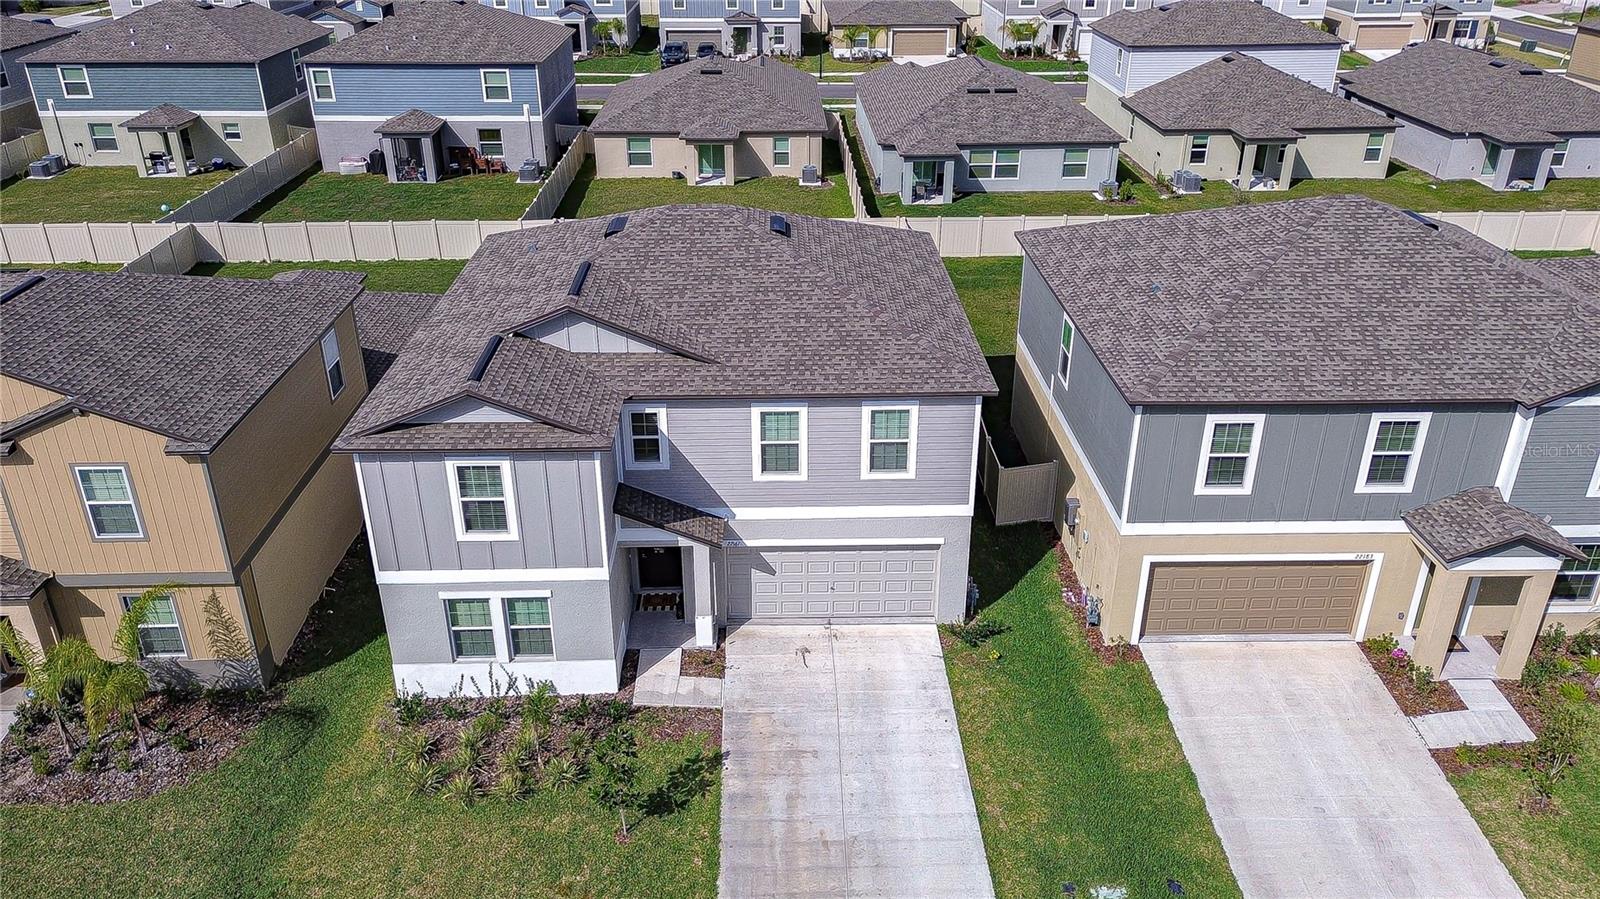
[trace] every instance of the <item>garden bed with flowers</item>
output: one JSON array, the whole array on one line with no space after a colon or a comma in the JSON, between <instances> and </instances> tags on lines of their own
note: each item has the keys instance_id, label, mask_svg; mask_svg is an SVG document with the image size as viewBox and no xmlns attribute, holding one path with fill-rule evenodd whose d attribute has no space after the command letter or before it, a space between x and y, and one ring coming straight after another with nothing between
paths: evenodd
<instances>
[{"instance_id":1,"label":"garden bed with flowers","mask_svg":"<svg viewBox=\"0 0 1600 899\"><path fill-rule=\"evenodd\" d=\"M1429 667L1417 665L1408 652L1399 647L1397 639L1390 635L1380 635L1361 642L1363 653L1402 711L1408 717L1441 712L1465 710L1466 706L1454 689L1446 682L1433 680L1433 671Z\"/></svg>"}]
</instances>

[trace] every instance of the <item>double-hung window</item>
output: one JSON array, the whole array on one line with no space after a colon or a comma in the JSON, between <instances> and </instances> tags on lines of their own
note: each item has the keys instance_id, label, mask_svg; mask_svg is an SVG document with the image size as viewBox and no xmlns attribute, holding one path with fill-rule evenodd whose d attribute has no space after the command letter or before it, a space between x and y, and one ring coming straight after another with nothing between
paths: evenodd
<instances>
[{"instance_id":1,"label":"double-hung window","mask_svg":"<svg viewBox=\"0 0 1600 899\"><path fill-rule=\"evenodd\" d=\"M1117 76L1123 76L1126 70L1126 50L1118 47L1116 58L1116 67L1115 71Z\"/></svg>"},{"instance_id":2,"label":"double-hung window","mask_svg":"<svg viewBox=\"0 0 1600 899\"><path fill-rule=\"evenodd\" d=\"M671 467L666 427L667 415L665 408L647 408L629 407L624 410L626 425L625 459L627 468L640 470L665 469Z\"/></svg>"},{"instance_id":3,"label":"double-hung window","mask_svg":"<svg viewBox=\"0 0 1600 899\"><path fill-rule=\"evenodd\" d=\"M446 462L457 538L461 540L516 540L518 533L511 481L511 463L506 460L464 460Z\"/></svg>"},{"instance_id":4,"label":"double-hung window","mask_svg":"<svg viewBox=\"0 0 1600 899\"><path fill-rule=\"evenodd\" d=\"M1122 9L1129 10L1136 8L1137 4L1137 0L1123 0Z\"/></svg>"},{"instance_id":5,"label":"double-hung window","mask_svg":"<svg viewBox=\"0 0 1600 899\"><path fill-rule=\"evenodd\" d=\"M790 137L773 137L773 145L772 158L774 167L789 167L791 163L790 144Z\"/></svg>"},{"instance_id":6,"label":"double-hung window","mask_svg":"<svg viewBox=\"0 0 1600 899\"><path fill-rule=\"evenodd\" d=\"M1064 153L1062 171L1062 177L1069 179L1079 179L1087 177L1088 173L1089 152L1088 148L1065 148Z\"/></svg>"},{"instance_id":7,"label":"double-hung window","mask_svg":"<svg viewBox=\"0 0 1600 899\"><path fill-rule=\"evenodd\" d=\"M1550 598L1551 602L1587 606L1600 605L1600 544L1579 544L1578 548L1588 556L1582 561L1570 559L1566 560L1557 574Z\"/></svg>"},{"instance_id":8,"label":"double-hung window","mask_svg":"<svg viewBox=\"0 0 1600 899\"><path fill-rule=\"evenodd\" d=\"M780 407L757 407L752 410L754 475L757 480L806 479L806 408L802 406Z\"/></svg>"},{"instance_id":9,"label":"double-hung window","mask_svg":"<svg viewBox=\"0 0 1600 899\"><path fill-rule=\"evenodd\" d=\"M297 82L305 82L305 71L301 61L301 55L298 48L293 48L290 52L291 63L294 73Z\"/></svg>"},{"instance_id":10,"label":"double-hung window","mask_svg":"<svg viewBox=\"0 0 1600 899\"><path fill-rule=\"evenodd\" d=\"M64 97L71 98L92 98L92 93L86 68L82 66L59 66L58 73Z\"/></svg>"},{"instance_id":11,"label":"double-hung window","mask_svg":"<svg viewBox=\"0 0 1600 899\"><path fill-rule=\"evenodd\" d=\"M1067 387L1070 375L1070 366L1074 335L1074 330L1070 320L1064 320L1061 335L1056 376L1063 389Z\"/></svg>"},{"instance_id":12,"label":"double-hung window","mask_svg":"<svg viewBox=\"0 0 1600 899\"><path fill-rule=\"evenodd\" d=\"M1356 493L1406 493L1412 490L1417 470L1417 459L1421 452L1430 420L1430 413L1419 413L1414 415L1396 416L1374 415L1371 420L1366 445L1366 450L1355 487Z\"/></svg>"},{"instance_id":13,"label":"double-hung window","mask_svg":"<svg viewBox=\"0 0 1600 899\"><path fill-rule=\"evenodd\" d=\"M87 515L92 535L97 539L141 539L145 536L133 493L128 469L121 465L74 465L74 474Z\"/></svg>"},{"instance_id":14,"label":"double-hung window","mask_svg":"<svg viewBox=\"0 0 1600 899\"><path fill-rule=\"evenodd\" d=\"M1568 154L1569 146L1569 141L1563 139L1555 145L1552 155L1550 164L1551 168L1561 168L1565 163Z\"/></svg>"},{"instance_id":15,"label":"double-hung window","mask_svg":"<svg viewBox=\"0 0 1600 899\"><path fill-rule=\"evenodd\" d=\"M109 123L90 123L88 127L92 147L95 151L106 152L116 152L119 148L113 125Z\"/></svg>"},{"instance_id":16,"label":"double-hung window","mask_svg":"<svg viewBox=\"0 0 1600 899\"><path fill-rule=\"evenodd\" d=\"M502 70L486 69L480 71L483 97L485 102L511 102L512 98L509 70Z\"/></svg>"},{"instance_id":17,"label":"double-hung window","mask_svg":"<svg viewBox=\"0 0 1600 899\"><path fill-rule=\"evenodd\" d=\"M782 25L773 25L771 28L771 46L774 48L781 48L786 46L786 26ZM780 5L775 4L774 9L782 9Z\"/></svg>"},{"instance_id":18,"label":"double-hung window","mask_svg":"<svg viewBox=\"0 0 1600 899\"><path fill-rule=\"evenodd\" d=\"M509 4L509 0L493 0L492 4L493 8L500 9L507 9Z\"/></svg>"},{"instance_id":19,"label":"double-hung window","mask_svg":"<svg viewBox=\"0 0 1600 899\"><path fill-rule=\"evenodd\" d=\"M650 167L653 163L652 142L650 137L629 137L626 144L629 167Z\"/></svg>"},{"instance_id":20,"label":"double-hung window","mask_svg":"<svg viewBox=\"0 0 1600 899\"><path fill-rule=\"evenodd\" d=\"M1600 497L1600 461L1597 461L1594 473L1591 479L1586 495L1591 498Z\"/></svg>"},{"instance_id":21,"label":"double-hung window","mask_svg":"<svg viewBox=\"0 0 1600 899\"><path fill-rule=\"evenodd\" d=\"M335 93L331 70L324 68L314 68L309 70L310 81L313 99L322 102L331 102L335 100Z\"/></svg>"},{"instance_id":22,"label":"double-hung window","mask_svg":"<svg viewBox=\"0 0 1600 899\"><path fill-rule=\"evenodd\" d=\"M320 349L331 399L336 399L345 387L337 330L331 327L320 339Z\"/></svg>"},{"instance_id":23,"label":"double-hung window","mask_svg":"<svg viewBox=\"0 0 1600 899\"><path fill-rule=\"evenodd\" d=\"M915 461L917 405L864 405L862 411L863 444L862 449L862 479L911 478L915 477Z\"/></svg>"},{"instance_id":24,"label":"double-hung window","mask_svg":"<svg viewBox=\"0 0 1600 899\"><path fill-rule=\"evenodd\" d=\"M479 149L480 155L493 159L503 159L505 155L502 130L497 128L490 129L486 128L477 130Z\"/></svg>"},{"instance_id":25,"label":"double-hung window","mask_svg":"<svg viewBox=\"0 0 1600 899\"><path fill-rule=\"evenodd\" d=\"M672 9L681 11L686 9L686 0L672 0Z\"/></svg>"},{"instance_id":26,"label":"double-hung window","mask_svg":"<svg viewBox=\"0 0 1600 899\"><path fill-rule=\"evenodd\" d=\"M1189 165L1204 165L1208 157L1210 134L1196 134L1191 136L1188 158Z\"/></svg>"},{"instance_id":27,"label":"double-hung window","mask_svg":"<svg viewBox=\"0 0 1600 899\"><path fill-rule=\"evenodd\" d=\"M975 179L1015 179L1019 176L1020 160L1020 150L1012 149L992 149L988 150L974 150L970 152L969 175Z\"/></svg>"},{"instance_id":28,"label":"double-hung window","mask_svg":"<svg viewBox=\"0 0 1600 899\"><path fill-rule=\"evenodd\" d=\"M174 597L168 594L155 597L152 601L144 621L137 627L140 658L182 657L188 655L176 610ZM140 594L123 594L120 598L124 612L128 611L139 598Z\"/></svg>"},{"instance_id":29,"label":"double-hung window","mask_svg":"<svg viewBox=\"0 0 1600 899\"><path fill-rule=\"evenodd\" d=\"M1382 132L1371 132L1368 136L1363 158L1365 163L1378 163L1382 158L1386 135Z\"/></svg>"},{"instance_id":30,"label":"double-hung window","mask_svg":"<svg viewBox=\"0 0 1600 899\"><path fill-rule=\"evenodd\" d=\"M242 131L239 123L235 122L233 123L223 123L221 127L223 140L233 142L242 141Z\"/></svg>"},{"instance_id":31,"label":"double-hung window","mask_svg":"<svg viewBox=\"0 0 1600 899\"><path fill-rule=\"evenodd\" d=\"M445 600L453 655L455 659L493 658L495 654L494 630L490 599L486 597L452 598Z\"/></svg>"},{"instance_id":32,"label":"double-hung window","mask_svg":"<svg viewBox=\"0 0 1600 899\"><path fill-rule=\"evenodd\" d=\"M523 597L506 597L505 602L510 651L512 659L535 657L548 657L554 655L553 636L550 612L550 600L548 596L537 597L527 596Z\"/></svg>"},{"instance_id":33,"label":"double-hung window","mask_svg":"<svg viewBox=\"0 0 1600 899\"><path fill-rule=\"evenodd\" d=\"M1251 493L1265 417L1257 414L1209 415L1206 419L1195 490L1196 494L1247 494Z\"/></svg>"},{"instance_id":34,"label":"double-hung window","mask_svg":"<svg viewBox=\"0 0 1600 899\"><path fill-rule=\"evenodd\" d=\"M549 8L550 4L550 0L534 0L534 4L536 8L545 9Z\"/></svg>"}]
</instances>

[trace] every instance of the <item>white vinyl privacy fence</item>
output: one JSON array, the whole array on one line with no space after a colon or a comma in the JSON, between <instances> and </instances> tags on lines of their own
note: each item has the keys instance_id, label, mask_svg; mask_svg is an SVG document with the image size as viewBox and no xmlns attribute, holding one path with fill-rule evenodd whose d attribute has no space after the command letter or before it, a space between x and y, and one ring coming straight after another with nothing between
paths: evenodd
<instances>
[{"instance_id":1,"label":"white vinyl privacy fence","mask_svg":"<svg viewBox=\"0 0 1600 899\"><path fill-rule=\"evenodd\" d=\"M206 222L229 221L242 215L264 199L319 162L320 158L316 132L310 129L295 129L302 132L268 156L251 165L160 219L161 223Z\"/></svg>"},{"instance_id":2,"label":"white vinyl privacy fence","mask_svg":"<svg viewBox=\"0 0 1600 899\"><path fill-rule=\"evenodd\" d=\"M8 180L25 172L27 165L43 156L47 151L47 143L43 131L32 131L0 145L0 180Z\"/></svg>"},{"instance_id":3,"label":"white vinyl privacy fence","mask_svg":"<svg viewBox=\"0 0 1600 899\"><path fill-rule=\"evenodd\" d=\"M593 151L592 135L585 129L581 129L572 136L572 142L557 164L552 168L535 198L523 215L524 220L546 220L553 219L568 190L577 177L586 159Z\"/></svg>"}]
</instances>

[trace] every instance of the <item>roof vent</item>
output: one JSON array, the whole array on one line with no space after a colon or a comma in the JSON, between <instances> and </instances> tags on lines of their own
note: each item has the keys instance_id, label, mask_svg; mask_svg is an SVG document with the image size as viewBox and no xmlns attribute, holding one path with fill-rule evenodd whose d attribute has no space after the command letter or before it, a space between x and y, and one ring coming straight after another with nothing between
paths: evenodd
<instances>
[{"instance_id":1,"label":"roof vent","mask_svg":"<svg viewBox=\"0 0 1600 899\"><path fill-rule=\"evenodd\" d=\"M476 382L481 381L487 369L503 340L503 336L498 333L489 338L476 360L469 376L469 380Z\"/></svg>"},{"instance_id":2,"label":"roof vent","mask_svg":"<svg viewBox=\"0 0 1600 899\"><path fill-rule=\"evenodd\" d=\"M1502 68L1508 65L1508 60L1496 58L1491 60L1489 63L1490 66L1498 68Z\"/></svg>"},{"instance_id":3,"label":"roof vent","mask_svg":"<svg viewBox=\"0 0 1600 899\"><path fill-rule=\"evenodd\" d=\"M6 290L0 296L0 304L4 304L44 280L44 275L30 275L22 280L17 284Z\"/></svg>"},{"instance_id":4,"label":"roof vent","mask_svg":"<svg viewBox=\"0 0 1600 899\"><path fill-rule=\"evenodd\" d=\"M620 215L611 219L607 225L604 232L604 237L610 237L623 231L628 223L628 216L624 215Z\"/></svg>"},{"instance_id":5,"label":"roof vent","mask_svg":"<svg viewBox=\"0 0 1600 899\"><path fill-rule=\"evenodd\" d=\"M1404 214L1431 230L1438 231L1440 227L1438 222L1414 211L1406 210Z\"/></svg>"},{"instance_id":6,"label":"roof vent","mask_svg":"<svg viewBox=\"0 0 1600 899\"><path fill-rule=\"evenodd\" d=\"M1520 75L1544 75L1544 70L1532 67L1523 68L1518 71Z\"/></svg>"},{"instance_id":7,"label":"roof vent","mask_svg":"<svg viewBox=\"0 0 1600 899\"><path fill-rule=\"evenodd\" d=\"M591 267L591 260L584 260L578 266L573 276L569 290L569 296L575 297L580 295L590 271Z\"/></svg>"},{"instance_id":8,"label":"roof vent","mask_svg":"<svg viewBox=\"0 0 1600 899\"><path fill-rule=\"evenodd\" d=\"M775 214L770 217L769 224L769 229L773 233L786 238L790 236L791 232L790 226L788 220L782 215Z\"/></svg>"},{"instance_id":9,"label":"roof vent","mask_svg":"<svg viewBox=\"0 0 1600 899\"><path fill-rule=\"evenodd\" d=\"M704 75L719 75L723 74L723 70L720 68L704 68L699 71Z\"/></svg>"},{"instance_id":10,"label":"roof vent","mask_svg":"<svg viewBox=\"0 0 1600 899\"><path fill-rule=\"evenodd\" d=\"M998 94L1014 94L1018 93L1018 89L1015 87L997 87L993 89L993 93Z\"/></svg>"},{"instance_id":11,"label":"roof vent","mask_svg":"<svg viewBox=\"0 0 1600 899\"><path fill-rule=\"evenodd\" d=\"M971 94L986 94L990 93L989 87L970 86L966 88L966 93Z\"/></svg>"}]
</instances>

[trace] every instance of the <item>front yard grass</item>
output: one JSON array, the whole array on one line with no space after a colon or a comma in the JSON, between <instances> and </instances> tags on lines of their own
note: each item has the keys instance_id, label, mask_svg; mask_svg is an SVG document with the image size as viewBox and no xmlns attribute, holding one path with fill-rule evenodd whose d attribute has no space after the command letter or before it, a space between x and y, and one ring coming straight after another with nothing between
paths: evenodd
<instances>
[{"instance_id":1,"label":"front yard grass","mask_svg":"<svg viewBox=\"0 0 1600 899\"><path fill-rule=\"evenodd\" d=\"M641 25L639 37L635 44L625 53L612 52L606 55L595 56L574 62L574 69L579 76L603 73L642 73L660 69L659 44L659 31L657 27Z\"/></svg>"},{"instance_id":2,"label":"front yard grass","mask_svg":"<svg viewBox=\"0 0 1600 899\"><path fill-rule=\"evenodd\" d=\"M1488 49L1490 55L1509 59L1542 69L1558 69L1564 67L1564 58L1543 53L1523 51L1516 43L1506 42L1498 42L1491 45Z\"/></svg>"},{"instance_id":3,"label":"front yard grass","mask_svg":"<svg viewBox=\"0 0 1600 899\"><path fill-rule=\"evenodd\" d=\"M439 259L366 262L358 261L262 263L254 262L223 263L211 262L199 263L189 275L265 279L283 272L305 269L363 272L366 276L365 288L372 291L396 292L445 293L467 263L465 259Z\"/></svg>"},{"instance_id":4,"label":"front yard grass","mask_svg":"<svg viewBox=\"0 0 1600 899\"><path fill-rule=\"evenodd\" d=\"M232 172L208 172L186 177L139 177L132 166L77 166L54 178L41 180L18 177L0 185L0 223L151 222L165 215L161 208L164 203L174 209L191 200L230 177Z\"/></svg>"},{"instance_id":5,"label":"front yard grass","mask_svg":"<svg viewBox=\"0 0 1600 899\"><path fill-rule=\"evenodd\" d=\"M998 47L982 37L971 39L968 46L968 52L983 59L1021 71L1032 73L1049 72L1072 72L1081 74L1087 70L1087 64L1080 60L1066 61L1056 59L1047 55L1019 55L1014 58L1006 56ZM1074 80L1084 80L1080 77Z\"/></svg>"},{"instance_id":6,"label":"front yard grass","mask_svg":"<svg viewBox=\"0 0 1600 899\"><path fill-rule=\"evenodd\" d=\"M366 550L359 546L334 580L335 591L312 611L317 636L303 658L282 674L287 698L232 759L188 785L146 800L100 805L7 807L0 839L7 899L75 899L86 896L193 897L361 896L406 897L508 896L714 897L718 868L720 791L716 785L682 812L637 824L631 843L617 845L615 814L596 806L584 791L556 794L545 791L519 804L486 798L465 809L436 796L414 797L391 761L374 723L394 695L390 658ZM704 745L701 736L670 742L642 740L643 767L657 776L670 761Z\"/></svg>"},{"instance_id":7,"label":"front yard grass","mask_svg":"<svg viewBox=\"0 0 1600 899\"><path fill-rule=\"evenodd\" d=\"M1363 54L1353 51L1341 51L1338 63L1338 69L1342 71L1357 69L1370 65L1373 61Z\"/></svg>"},{"instance_id":8,"label":"front yard grass","mask_svg":"<svg viewBox=\"0 0 1600 899\"><path fill-rule=\"evenodd\" d=\"M539 185L518 183L516 174L469 175L450 178L437 183L391 183L381 174L346 175L317 171L295 179L248 211L239 221L256 222L341 221L480 220L503 221L519 220L539 191Z\"/></svg>"}]
</instances>

